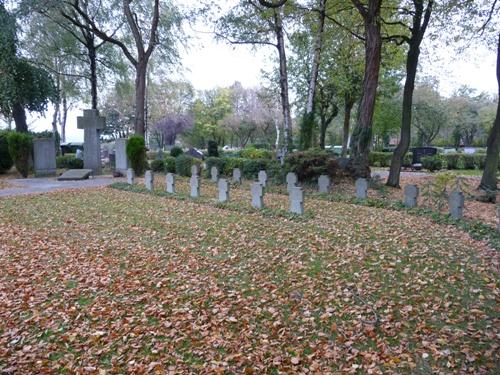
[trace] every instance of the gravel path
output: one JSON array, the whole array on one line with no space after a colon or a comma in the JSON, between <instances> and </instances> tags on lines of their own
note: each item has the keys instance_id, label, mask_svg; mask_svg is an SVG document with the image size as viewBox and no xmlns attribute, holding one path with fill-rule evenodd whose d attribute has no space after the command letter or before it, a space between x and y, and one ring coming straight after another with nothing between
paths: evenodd
<instances>
[{"instance_id":1,"label":"gravel path","mask_svg":"<svg viewBox=\"0 0 500 375\"><path fill-rule=\"evenodd\" d=\"M74 181L57 181L57 177L45 178L11 179L7 180L7 181L12 187L0 190L0 197L18 195L22 195L43 193L60 190L71 189L81 189L92 188L110 185L111 183L124 181L124 178L114 178L110 176L100 176L93 178L89 178L88 180Z\"/></svg>"}]
</instances>

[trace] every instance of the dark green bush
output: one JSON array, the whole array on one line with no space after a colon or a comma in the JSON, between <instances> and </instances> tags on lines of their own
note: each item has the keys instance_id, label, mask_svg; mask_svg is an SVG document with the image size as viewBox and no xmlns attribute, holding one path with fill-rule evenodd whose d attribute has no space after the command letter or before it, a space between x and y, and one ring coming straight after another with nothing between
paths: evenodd
<instances>
[{"instance_id":1,"label":"dark green bush","mask_svg":"<svg viewBox=\"0 0 500 375\"><path fill-rule=\"evenodd\" d=\"M226 170L225 167L227 162L227 158L219 157L208 157L205 162L206 162L206 175L207 177L211 177L211 167L216 166L218 170L220 175L225 175Z\"/></svg>"},{"instance_id":2,"label":"dark green bush","mask_svg":"<svg viewBox=\"0 0 500 375\"><path fill-rule=\"evenodd\" d=\"M243 168L245 160L246 159L234 157L226 157L226 162L224 168L223 174L227 176L232 176L233 170L233 169L238 168L243 172Z\"/></svg>"},{"instance_id":3,"label":"dark green bush","mask_svg":"<svg viewBox=\"0 0 500 375\"><path fill-rule=\"evenodd\" d=\"M392 152L383 152L372 151L369 155L369 164L370 166L381 167L389 167L391 163L391 159L393 154Z\"/></svg>"},{"instance_id":4,"label":"dark green bush","mask_svg":"<svg viewBox=\"0 0 500 375\"><path fill-rule=\"evenodd\" d=\"M170 156L174 157L174 158L182 154L183 154L183 152L182 148L175 146L177 147L173 147L170 151Z\"/></svg>"},{"instance_id":5,"label":"dark green bush","mask_svg":"<svg viewBox=\"0 0 500 375\"><path fill-rule=\"evenodd\" d=\"M126 151L127 156L131 164L131 166L137 176L143 175L147 165L146 152L145 142L143 137L135 135L129 138L127 142Z\"/></svg>"},{"instance_id":6,"label":"dark green bush","mask_svg":"<svg viewBox=\"0 0 500 375\"><path fill-rule=\"evenodd\" d=\"M165 168L165 172L168 173L176 173L176 158L171 156L167 156L164 158Z\"/></svg>"},{"instance_id":7,"label":"dark green bush","mask_svg":"<svg viewBox=\"0 0 500 375\"><path fill-rule=\"evenodd\" d=\"M240 151L240 155L242 158L257 159L272 159L273 156L271 151L255 148L257 147L250 146Z\"/></svg>"},{"instance_id":8,"label":"dark green bush","mask_svg":"<svg viewBox=\"0 0 500 375\"><path fill-rule=\"evenodd\" d=\"M255 180L257 178L259 170L264 170L266 169L269 162L269 160L265 159L244 159L242 172L243 176L247 179L251 179Z\"/></svg>"},{"instance_id":9,"label":"dark green bush","mask_svg":"<svg viewBox=\"0 0 500 375\"><path fill-rule=\"evenodd\" d=\"M287 156L285 162L285 170L296 173L299 180L303 182L315 181L320 175L325 174L329 175L331 177L338 177L341 173L341 169L337 161L333 155L323 150L310 150L308 151L296 152Z\"/></svg>"},{"instance_id":10,"label":"dark green bush","mask_svg":"<svg viewBox=\"0 0 500 375\"><path fill-rule=\"evenodd\" d=\"M67 154L63 156L58 156L56 159L56 164L57 168L62 169L83 169L83 160L79 159L78 159L73 155L75 154Z\"/></svg>"},{"instance_id":11,"label":"dark green bush","mask_svg":"<svg viewBox=\"0 0 500 375\"><path fill-rule=\"evenodd\" d=\"M442 158L446 161L447 169L450 170L463 169L463 162L462 155L457 153L448 153L450 154L446 154L442 155Z\"/></svg>"},{"instance_id":12,"label":"dark green bush","mask_svg":"<svg viewBox=\"0 0 500 375\"><path fill-rule=\"evenodd\" d=\"M4 131L0 131L0 174L4 173L10 170L13 165L13 161L11 157L9 152L7 136L8 136L8 132Z\"/></svg>"},{"instance_id":13,"label":"dark green bush","mask_svg":"<svg viewBox=\"0 0 500 375\"><path fill-rule=\"evenodd\" d=\"M463 161L464 169L474 169L478 168L478 164L476 160L476 155L474 154L464 154L463 157Z\"/></svg>"},{"instance_id":14,"label":"dark green bush","mask_svg":"<svg viewBox=\"0 0 500 375\"><path fill-rule=\"evenodd\" d=\"M443 161L440 156L436 155L432 155L434 156L426 156L421 158L423 168L428 170L431 172L441 170L443 167Z\"/></svg>"},{"instance_id":15,"label":"dark green bush","mask_svg":"<svg viewBox=\"0 0 500 375\"><path fill-rule=\"evenodd\" d=\"M164 160L160 160L156 159L157 160L153 160L150 165L153 172L159 172L163 173L165 170L165 164Z\"/></svg>"},{"instance_id":16,"label":"dark green bush","mask_svg":"<svg viewBox=\"0 0 500 375\"><path fill-rule=\"evenodd\" d=\"M176 172L178 175L190 177L191 175L191 166L192 166L194 162L194 158L188 155L183 154L175 158L175 168Z\"/></svg>"},{"instance_id":17,"label":"dark green bush","mask_svg":"<svg viewBox=\"0 0 500 375\"><path fill-rule=\"evenodd\" d=\"M216 141L210 140L208 143L207 147L208 157L219 157L218 145Z\"/></svg>"},{"instance_id":18,"label":"dark green bush","mask_svg":"<svg viewBox=\"0 0 500 375\"><path fill-rule=\"evenodd\" d=\"M10 132L7 137L8 143L9 152L12 159L16 168L21 175L26 178L28 176L33 146L32 136L26 133Z\"/></svg>"}]
</instances>

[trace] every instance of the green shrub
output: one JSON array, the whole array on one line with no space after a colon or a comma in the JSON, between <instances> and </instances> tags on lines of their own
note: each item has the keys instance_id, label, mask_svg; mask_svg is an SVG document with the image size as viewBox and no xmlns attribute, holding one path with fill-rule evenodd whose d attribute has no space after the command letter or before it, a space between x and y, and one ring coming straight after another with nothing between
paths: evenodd
<instances>
[{"instance_id":1,"label":"green shrub","mask_svg":"<svg viewBox=\"0 0 500 375\"><path fill-rule=\"evenodd\" d=\"M172 156L167 156L164 158L165 168L165 172L168 173L176 173L176 158Z\"/></svg>"},{"instance_id":2,"label":"green shrub","mask_svg":"<svg viewBox=\"0 0 500 375\"><path fill-rule=\"evenodd\" d=\"M7 138L9 133L5 131L1 131L3 132L0 132L0 174L4 173L10 170L13 165L13 161L10 155L8 146L8 142Z\"/></svg>"},{"instance_id":3,"label":"green shrub","mask_svg":"<svg viewBox=\"0 0 500 375\"><path fill-rule=\"evenodd\" d=\"M451 153L442 155L443 160L446 160L448 170L453 170L458 169L459 160L461 156L460 154L456 153Z\"/></svg>"},{"instance_id":4,"label":"green shrub","mask_svg":"<svg viewBox=\"0 0 500 375\"><path fill-rule=\"evenodd\" d=\"M406 167L410 167L412 164L412 160L413 156L412 152L407 152L404 157L403 160L403 166Z\"/></svg>"},{"instance_id":5,"label":"green shrub","mask_svg":"<svg viewBox=\"0 0 500 375\"><path fill-rule=\"evenodd\" d=\"M371 166L384 167L388 167L390 166L393 153L391 152L383 152L371 151L369 155L369 165Z\"/></svg>"},{"instance_id":6,"label":"green shrub","mask_svg":"<svg viewBox=\"0 0 500 375\"><path fill-rule=\"evenodd\" d=\"M146 151L146 159L149 160L155 160L157 157L158 152L156 151Z\"/></svg>"},{"instance_id":7,"label":"green shrub","mask_svg":"<svg viewBox=\"0 0 500 375\"><path fill-rule=\"evenodd\" d=\"M241 150L240 155L242 158L255 159L272 159L272 152L264 149L260 149L253 147L255 146L251 146Z\"/></svg>"},{"instance_id":8,"label":"green shrub","mask_svg":"<svg viewBox=\"0 0 500 375\"><path fill-rule=\"evenodd\" d=\"M188 155L182 154L175 158L175 168L176 172L178 175L190 177L191 175L191 166L192 166L194 162L194 158Z\"/></svg>"},{"instance_id":9,"label":"green shrub","mask_svg":"<svg viewBox=\"0 0 500 375\"><path fill-rule=\"evenodd\" d=\"M83 160L79 159L78 159L73 155L75 154L67 154L63 156L58 156L56 159L56 167L60 169L83 169Z\"/></svg>"},{"instance_id":10,"label":"green shrub","mask_svg":"<svg viewBox=\"0 0 500 375\"><path fill-rule=\"evenodd\" d=\"M269 161L267 165L266 170L268 176L268 180L272 183L277 185L286 183L286 172L285 170L278 161L272 160L274 161Z\"/></svg>"},{"instance_id":11,"label":"green shrub","mask_svg":"<svg viewBox=\"0 0 500 375\"><path fill-rule=\"evenodd\" d=\"M219 157L218 145L216 141L210 140L208 143L207 147L208 157Z\"/></svg>"},{"instance_id":12,"label":"green shrub","mask_svg":"<svg viewBox=\"0 0 500 375\"><path fill-rule=\"evenodd\" d=\"M164 160L160 160L156 159L151 162L151 170L154 172L162 172L162 174L165 170L165 164Z\"/></svg>"},{"instance_id":13,"label":"green shrub","mask_svg":"<svg viewBox=\"0 0 500 375\"><path fill-rule=\"evenodd\" d=\"M129 138L127 142L126 149L126 153L129 160L132 168L137 176L143 175L147 165L146 152L145 142L143 137L135 135Z\"/></svg>"},{"instance_id":14,"label":"green shrub","mask_svg":"<svg viewBox=\"0 0 500 375\"><path fill-rule=\"evenodd\" d=\"M463 155L464 169L474 169L478 168L479 164L478 162L477 164L477 159L475 154L465 154Z\"/></svg>"},{"instance_id":15,"label":"green shrub","mask_svg":"<svg viewBox=\"0 0 500 375\"><path fill-rule=\"evenodd\" d=\"M259 170L264 170L266 169L269 162L269 160L265 159L244 159L242 172L243 176L247 179L251 179L255 180L257 178Z\"/></svg>"},{"instance_id":16,"label":"green shrub","mask_svg":"<svg viewBox=\"0 0 500 375\"><path fill-rule=\"evenodd\" d=\"M33 137L26 133L10 132L7 137L8 143L9 152L12 159L16 168L21 175L26 178L28 176L30 164L30 159L32 155L33 143L32 138Z\"/></svg>"},{"instance_id":17,"label":"green shrub","mask_svg":"<svg viewBox=\"0 0 500 375\"><path fill-rule=\"evenodd\" d=\"M183 154L183 152L182 148L175 146L170 151L170 156L174 157L174 158L178 156Z\"/></svg>"},{"instance_id":18,"label":"green shrub","mask_svg":"<svg viewBox=\"0 0 500 375\"><path fill-rule=\"evenodd\" d=\"M443 161L440 156L436 155L432 155L434 156L426 156L421 158L423 168L428 170L431 172L441 170L443 167Z\"/></svg>"},{"instance_id":19,"label":"green shrub","mask_svg":"<svg viewBox=\"0 0 500 375\"><path fill-rule=\"evenodd\" d=\"M218 170L220 175L225 175L226 170L225 167L227 162L227 158L219 157L208 157L205 162L206 162L206 176L209 177L211 176L211 167L216 166Z\"/></svg>"},{"instance_id":20,"label":"green shrub","mask_svg":"<svg viewBox=\"0 0 500 375\"><path fill-rule=\"evenodd\" d=\"M288 155L285 161L286 165L285 166L286 171L288 171L296 173L299 180L303 182L315 181L321 174L326 174L332 177L335 177L341 174L341 169L337 161L333 155L322 150L310 150L308 151L296 152Z\"/></svg>"},{"instance_id":21,"label":"green shrub","mask_svg":"<svg viewBox=\"0 0 500 375\"><path fill-rule=\"evenodd\" d=\"M227 176L232 176L233 169L238 168L242 171L246 159L234 157L228 157L227 156L226 161L224 168L223 174Z\"/></svg>"}]
</instances>

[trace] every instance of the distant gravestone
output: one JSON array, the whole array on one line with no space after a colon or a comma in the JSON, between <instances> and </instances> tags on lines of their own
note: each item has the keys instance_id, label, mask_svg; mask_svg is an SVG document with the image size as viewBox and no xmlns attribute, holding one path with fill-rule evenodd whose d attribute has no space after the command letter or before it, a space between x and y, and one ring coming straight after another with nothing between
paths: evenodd
<instances>
[{"instance_id":1,"label":"distant gravestone","mask_svg":"<svg viewBox=\"0 0 500 375\"><path fill-rule=\"evenodd\" d=\"M407 207L416 207L419 194L419 190L418 186L414 185L406 185L404 189L404 205Z\"/></svg>"},{"instance_id":2,"label":"distant gravestone","mask_svg":"<svg viewBox=\"0 0 500 375\"><path fill-rule=\"evenodd\" d=\"M91 169L95 175L101 175L101 159L100 138L101 132L105 127L105 118L100 116L98 110L95 109L83 110L83 116L77 118L77 129L84 129L84 169Z\"/></svg>"},{"instance_id":3,"label":"distant gravestone","mask_svg":"<svg viewBox=\"0 0 500 375\"><path fill-rule=\"evenodd\" d=\"M290 212L302 215L304 212L304 205L303 207L304 199L304 193L301 187L292 187L289 192Z\"/></svg>"},{"instance_id":4,"label":"distant gravestone","mask_svg":"<svg viewBox=\"0 0 500 375\"><path fill-rule=\"evenodd\" d=\"M253 207L258 209L262 209L264 205L263 200L264 191L264 187L258 182L254 182L256 183L252 183L251 188L252 201L251 203Z\"/></svg>"},{"instance_id":5,"label":"distant gravestone","mask_svg":"<svg viewBox=\"0 0 500 375\"><path fill-rule=\"evenodd\" d=\"M41 139L34 139L33 142L34 169L36 177L51 176L56 175L56 151L55 142L53 138L45 138Z\"/></svg>"},{"instance_id":6,"label":"distant gravestone","mask_svg":"<svg viewBox=\"0 0 500 375\"><path fill-rule=\"evenodd\" d=\"M265 188L267 185L267 174L265 170L260 170L258 174L258 182Z\"/></svg>"},{"instance_id":7,"label":"distant gravestone","mask_svg":"<svg viewBox=\"0 0 500 375\"><path fill-rule=\"evenodd\" d=\"M90 178L88 177L94 173L91 169L70 169L65 172L60 176L58 178L59 181L67 181L80 180L84 180Z\"/></svg>"},{"instance_id":8,"label":"distant gravestone","mask_svg":"<svg viewBox=\"0 0 500 375\"><path fill-rule=\"evenodd\" d=\"M145 186L147 190L151 191L153 190L154 180L154 175L152 171L151 170L147 170L145 173Z\"/></svg>"},{"instance_id":9,"label":"distant gravestone","mask_svg":"<svg viewBox=\"0 0 500 375\"><path fill-rule=\"evenodd\" d=\"M320 175L320 176L318 179L318 188L320 193L329 193L331 189L331 180L329 176L327 175Z\"/></svg>"},{"instance_id":10,"label":"distant gravestone","mask_svg":"<svg viewBox=\"0 0 500 375\"><path fill-rule=\"evenodd\" d=\"M166 178L166 190L168 193L175 194L175 175L172 173L167 173Z\"/></svg>"},{"instance_id":11,"label":"distant gravestone","mask_svg":"<svg viewBox=\"0 0 500 375\"><path fill-rule=\"evenodd\" d=\"M241 170L238 168L234 168L233 171L233 182L237 184L241 184Z\"/></svg>"},{"instance_id":12,"label":"distant gravestone","mask_svg":"<svg viewBox=\"0 0 500 375\"><path fill-rule=\"evenodd\" d=\"M199 176L195 174L191 176L190 181L190 196L193 198L198 198L200 195L200 191Z\"/></svg>"},{"instance_id":13,"label":"distant gravestone","mask_svg":"<svg viewBox=\"0 0 500 375\"><path fill-rule=\"evenodd\" d=\"M216 183L218 181L219 177L219 172L217 167L216 166L212 166L211 169L211 181Z\"/></svg>"},{"instance_id":14,"label":"distant gravestone","mask_svg":"<svg viewBox=\"0 0 500 375\"><path fill-rule=\"evenodd\" d=\"M126 174L129 167L129 164L126 152L126 149L127 139L122 138L115 140L115 170L121 173L124 175Z\"/></svg>"},{"instance_id":15,"label":"distant gravestone","mask_svg":"<svg viewBox=\"0 0 500 375\"><path fill-rule=\"evenodd\" d=\"M200 175L200 169L198 165L197 164L193 164L191 167L191 176L195 175L198 176Z\"/></svg>"},{"instance_id":16,"label":"distant gravestone","mask_svg":"<svg viewBox=\"0 0 500 375\"><path fill-rule=\"evenodd\" d=\"M361 199L366 199L368 195L368 183L366 179L364 178L358 178L355 183L356 193L356 198Z\"/></svg>"},{"instance_id":17,"label":"distant gravestone","mask_svg":"<svg viewBox=\"0 0 500 375\"><path fill-rule=\"evenodd\" d=\"M286 176L287 190L290 194L291 189L295 187L296 187L298 179L296 174L292 172L288 172Z\"/></svg>"},{"instance_id":18,"label":"distant gravestone","mask_svg":"<svg viewBox=\"0 0 500 375\"><path fill-rule=\"evenodd\" d=\"M134 170L132 168L128 168L126 173L127 177L127 182L129 185L133 185L134 184L135 176Z\"/></svg>"},{"instance_id":19,"label":"distant gravestone","mask_svg":"<svg viewBox=\"0 0 500 375\"><path fill-rule=\"evenodd\" d=\"M449 214L455 219L461 219L463 216L463 211L465 200L465 198L463 192L456 190L455 190L451 192L451 193L448 200L449 206Z\"/></svg>"},{"instance_id":20,"label":"distant gravestone","mask_svg":"<svg viewBox=\"0 0 500 375\"><path fill-rule=\"evenodd\" d=\"M229 201L229 195L230 187L229 182L225 179L219 179L218 184L218 198L219 202L225 202Z\"/></svg>"}]
</instances>

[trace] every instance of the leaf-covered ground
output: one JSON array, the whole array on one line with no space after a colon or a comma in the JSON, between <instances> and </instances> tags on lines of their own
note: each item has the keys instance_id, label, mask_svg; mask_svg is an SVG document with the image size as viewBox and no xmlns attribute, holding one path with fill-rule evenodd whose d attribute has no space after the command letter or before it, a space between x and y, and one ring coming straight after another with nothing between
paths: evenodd
<instances>
[{"instance_id":1,"label":"leaf-covered ground","mask_svg":"<svg viewBox=\"0 0 500 375\"><path fill-rule=\"evenodd\" d=\"M23 374L53 372L124 373L374 373L498 373L499 325L498 253L453 227L434 224L426 219L394 211L310 199L306 201L306 216L299 218L278 214L287 208L287 197L273 193L264 198L270 210L263 213L251 210L249 191L233 188L230 206L217 206L215 186L203 180L202 200L180 200L117 190L109 188L0 199L0 372ZM187 192L187 180L181 180L178 187L182 194Z\"/></svg>"}]
</instances>

